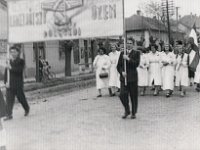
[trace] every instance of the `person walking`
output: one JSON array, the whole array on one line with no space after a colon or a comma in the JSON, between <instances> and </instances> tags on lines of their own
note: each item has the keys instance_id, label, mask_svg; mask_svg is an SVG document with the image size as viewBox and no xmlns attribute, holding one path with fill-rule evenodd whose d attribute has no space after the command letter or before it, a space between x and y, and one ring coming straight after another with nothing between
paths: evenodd
<instances>
[{"instance_id":1,"label":"person walking","mask_svg":"<svg viewBox=\"0 0 200 150\"><path fill-rule=\"evenodd\" d=\"M98 96L96 97L102 97L102 92L101 90L105 88L108 88L109 74L109 69L111 64L109 56L104 53L106 53L106 49L102 47L100 48L99 49L99 53L95 58L93 64L93 65L96 69L96 87L98 91Z\"/></svg>"},{"instance_id":2,"label":"person walking","mask_svg":"<svg viewBox=\"0 0 200 150\"><path fill-rule=\"evenodd\" d=\"M185 53L183 49L182 45L177 46L178 48L178 52L179 52L176 57L176 78L175 85L178 87L182 86L181 87L181 95L182 97L185 96L186 92L186 87L190 86L189 85L188 66L188 54Z\"/></svg>"},{"instance_id":3,"label":"person walking","mask_svg":"<svg viewBox=\"0 0 200 150\"><path fill-rule=\"evenodd\" d=\"M146 54L146 49L142 47L143 48L139 48L141 49L140 62L138 69L137 67L138 75L138 85L140 89L140 95L143 96L145 95L146 88L148 85L148 71L149 63L148 54Z\"/></svg>"},{"instance_id":4,"label":"person walking","mask_svg":"<svg viewBox=\"0 0 200 150\"><path fill-rule=\"evenodd\" d=\"M111 48L112 52L109 53L109 57L110 57L111 64L109 72L110 76L109 77L109 90L110 96L115 96L115 92L119 90L120 88L120 82L119 77L120 77L116 67L117 67L117 65L120 53L121 52L117 51L117 45L115 44L111 44Z\"/></svg>"},{"instance_id":5,"label":"person walking","mask_svg":"<svg viewBox=\"0 0 200 150\"><path fill-rule=\"evenodd\" d=\"M199 56L200 58L200 52L199 47L195 44L194 39L193 37L189 37L188 42L188 46L186 50L186 52L189 56L189 69L193 71L194 71L194 82L196 85L196 91L200 92L200 61Z\"/></svg>"},{"instance_id":6,"label":"person walking","mask_svg":"<svg viewBox=\"0 0 200 150\"><path fill-rule=\"evenodd\" d=\"M161 57L162 53L157 51L157 45L155 44L151 44L150 47L150 53L148 54L149 64L149 86L154 86L154 94L152 95L157 96L159 94L159 90L161 85L162 85L162 81L161 66L162 66L161 61Z\"/></svg>"},{"instance_id":7,"label":"person walking","mask_svg":"<svg viewBox=\"0 0 200 150\"><path fill-rule=\"evenodd\" d=\"M13 108L15 99L15 95L21 104L23 107L25 111L24 116L28 116L30 108L27 101L24 93L23 72L25 63L24 60L19 57L20 55L20 51L16 46L15 48L14 46L10 48L11 57L10 62L7 66L5 72L4 78L4 82L6 85L6 105L7 115L5 119L5 120L9 120L13 118ZM7 69L9 69L10 73L10 85L7 81Z\"/></svg>"},{"instance_id":8,"label":"person walking","mask_svg":"<svg viewBox=\"0 0 200 150\"><path fill-rule=\"evenodd\" d=\"M170 53L170 48L168 44L166 44L164 48L164 52L161 57L162 69L162 83L163 81L162 87L164 91L165 89L166 93L166 97L170 97L171 96L174 89L174 83L175 67L174 69L175 61L175 56L171 51Z\"/></svg>"},{"instance_id":9,"label":"person walking","mask_svg":"<svg viewBox=\"0 0 200 150\"><path fill-rule=\"evenodd\" d=\"M6 135L5 130L3 126L3 119L1 118L5 117L6 113L6 106L3 95L1 89L0 92L0 150L6 150Z\"/></svg>"},{"instance_id":10,"label":"person walking","mask_svg":"<svg viewBox=\"0 0 200 150\"><path fill-rule=\"evenodd\" d=\"M123 50L120 54L119 60L117 65L117 69L120 75L121 88L120 89L120 96L119 96L123 106L124 106L125 112L123 116L122 117L123 119L127 118L128 115L130 115L129 96L130 94L130 97L132 105L132 113L131 118L135 120L138 106L138 78L137 67L139 66L140 60L140 52L133 49L134 44L132 39L129 39L126 41L127 45L127 52L125 56L124 52ZM124 61L126 61L126 73L125 70L124 65ZM127 85L125 85L125 79L127 79Z\"/></svg>"}]
</instances>

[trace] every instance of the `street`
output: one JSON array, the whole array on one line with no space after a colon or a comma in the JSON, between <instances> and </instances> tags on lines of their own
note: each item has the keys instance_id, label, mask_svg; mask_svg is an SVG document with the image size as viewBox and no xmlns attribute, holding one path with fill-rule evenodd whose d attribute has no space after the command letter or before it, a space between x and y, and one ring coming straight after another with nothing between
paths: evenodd
<instances>
[{"instance_id":1,"label":"street","mask_svg":"<svg viewBox=\"0 0 200 150\"><path fill-rule=\"evenodd\" d=\"M7 147L8 150L109 150L179 150L199 150L200 146L199 142L200 136L200 104L199 93L195 92L191 87L186 97L180 98L178 92L175 92L173 96L169 98L165 98L163 93L159 96L155 97L151 95L149 90L147 96L139 97L139 107L137 117L135 120L130 119L130 115L126 120L120 119L123 113L123 109L118 97L109 97L107 90L103 91L104 96L101 98L96 98L96 88L90 88L47 98L29 101L31 107L31 111L28 117L23 116L23 110L18 102L14 108L14 119L10 121L5 122L5 126L7 133L8 142Z\"/></svg>"}]
</instances>

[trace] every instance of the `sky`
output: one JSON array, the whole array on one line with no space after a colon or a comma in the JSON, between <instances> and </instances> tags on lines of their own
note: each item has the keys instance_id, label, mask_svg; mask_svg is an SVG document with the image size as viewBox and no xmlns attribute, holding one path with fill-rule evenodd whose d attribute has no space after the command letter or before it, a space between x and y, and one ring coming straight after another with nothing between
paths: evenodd
<instances>
[{"instance_id":1,"label":"sky","mask_svg":"<svg viewBox=\"0 0 200 150\"><path fill-rule=\"evenodd\" d=\"M174 6L176 7L180 7L179 10L179 15L181 15L182 16L191 14L192 11L192 14L197 14L195 15L200 16L200 0L173 0L174 2ZM128 17L134 14L136 14L136 11L140 8L138 7L142 4L140 3L151 1L149 0L124 0L125 6L125 16ZM161 0L150 0L153 1L160 2L161 4ZM168 0L170 1L172 0Z\"/></svg>"}]
</instances>

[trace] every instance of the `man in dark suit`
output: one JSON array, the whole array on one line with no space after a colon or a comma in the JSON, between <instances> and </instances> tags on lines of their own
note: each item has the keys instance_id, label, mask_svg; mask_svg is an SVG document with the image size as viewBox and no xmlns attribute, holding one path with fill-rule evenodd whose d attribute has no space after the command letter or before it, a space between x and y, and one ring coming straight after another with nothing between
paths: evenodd
<instances>
[{"instance_id":1,"label":"man in dark suit","mask_svg":"<svg viewBox=\"0 0 200 150\"><path fill-rule=\"evenodd\" d=\"M20 50L16 47L11 47L10 49L11 57L9 65L8 63L7 65L4 78L4 82L6 85L6 103L7 117L6 116L5 120L8 120L13 118L12 113L15 97L16 95L18 100L21 103L25 111L25 114L23 115L27 116L29 113L30 108L28 104L24 93L23 84L23 72L25 64L23 59L20 58ZM7 72L8 68L10 72L10 83L7 82Z\"/></svg>"},{"instance_id":2,"label":"man in dark suit","mask_svg":"<svg viewBox=\"0 0 200 150\"><path fill-rule=\"evenodd\" d=\"M120 99L125 109L125 113L122 117L123 119L127 118L128 115L130 115L129 98L129 93L130 95L132 106L132 113L131 118L134 119L136 118L137 109L138 105L138 80L137 67L139 66L140 58L140 52L133 49L133 41L132 39L128 39L127 42L127 54L125 55L123 51L121 52L118 63L117 68L117 69L120 74L121 89L120 90ZM125 73L124 66L124 61L126 61L126 66L127 70ZM127 85L125 85L125 78L127 78Z\"/></svg>"}]
</instances>

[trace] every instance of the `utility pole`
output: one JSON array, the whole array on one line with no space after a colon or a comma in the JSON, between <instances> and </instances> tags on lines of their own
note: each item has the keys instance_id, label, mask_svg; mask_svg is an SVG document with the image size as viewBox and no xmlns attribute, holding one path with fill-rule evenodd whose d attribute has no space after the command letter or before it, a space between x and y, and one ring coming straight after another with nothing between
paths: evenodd
<instances>
[{"instance_id":1,"label":"utility pole","mask_svg":"<svg viewBox=\"0 0 200 150\"><path fill-rule=\"evenodd\" d=\"M167 17L168 31L168 36L169 44L171 40L170 27L169 15L169 11L168 0L166 0L166 5Z\"/></svg>"},{"instance_id":2,"label":"utility pole","mask_svg":"<svg viewBox=\"0 0 200 150\"><path fill-rule=\"evenodd\" d=\"M173 15L174 11L173 2L173 0L170 1L166 0L162 0L162 4L163 14L166 15L167 20L168 32L168 39L170 44L171 39L171 35L170 24L170 15Z\"/></svg>"},{"instance_id":3,"label":"utility pole","mask_svg":"<svg viewBox=\"0 0 200 150\"><path fill-rule=\"evenodd\" d=\"M176 28L177 26L176 31L178 37L178 24L179 16L178 9L181 7L176 7L176 20L177 24Z\"/></svg>"}]
</instances>

